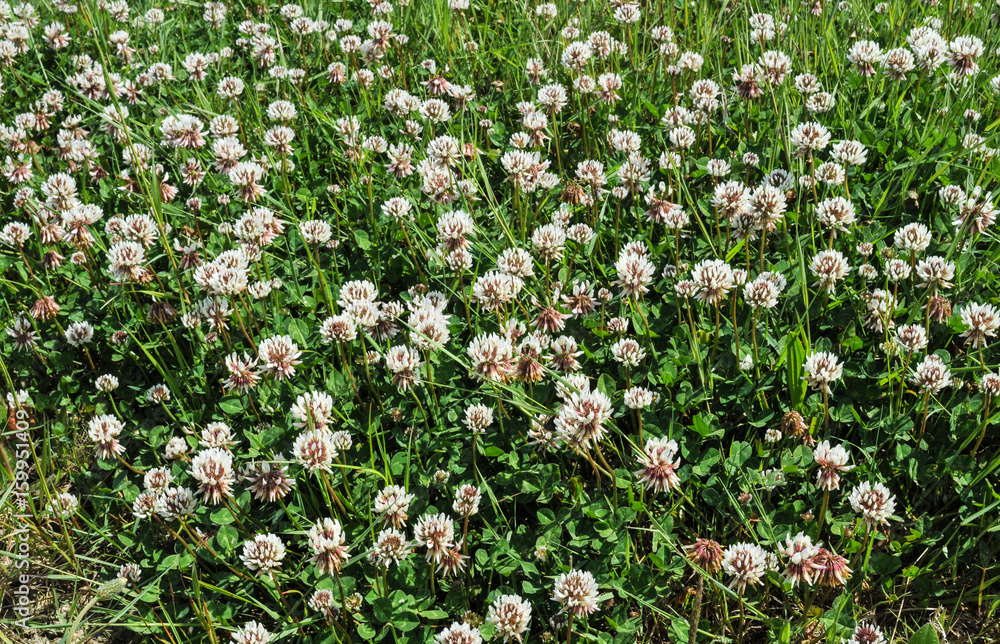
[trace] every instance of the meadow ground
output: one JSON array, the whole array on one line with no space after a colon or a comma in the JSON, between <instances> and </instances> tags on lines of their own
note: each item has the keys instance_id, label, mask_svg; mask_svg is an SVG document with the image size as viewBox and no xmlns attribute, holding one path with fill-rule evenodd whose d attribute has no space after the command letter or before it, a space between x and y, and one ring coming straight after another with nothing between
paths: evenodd
<instances>
[{"instance_id":1,"label":"meadow ground","mask_svg":"<svg viewBox=\"0 0 1000 644\"><path fill-rule=\"evenodd\" d=\"M866 2L395 0L302 3L87 0L23 3L0 0L0 387L7 403L0 406L0 642L303 643L779 643L921 644L1000 641L1000 351L1000 250L995 227L1000 115L1000 5L962 0Z\"/></svg>"}]
</instances>

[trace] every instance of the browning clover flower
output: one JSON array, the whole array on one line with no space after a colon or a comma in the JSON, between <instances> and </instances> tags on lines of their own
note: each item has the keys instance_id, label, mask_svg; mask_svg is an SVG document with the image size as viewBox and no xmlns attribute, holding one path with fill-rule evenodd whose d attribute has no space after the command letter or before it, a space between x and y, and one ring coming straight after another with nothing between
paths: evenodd
<instances>
[{"instance_id":1,"label":"browning clover flower","mask_svg":"<svg viewBox=\"0 0 1000 644\"><path fill-rule=\"evenodd\" d=\"M261 371L265 373L271 373L279 380L284 380L294 375L296 366L302 363L298 358L302 355L298 347L289 336L273 336L262 341L259 346L258 351L262 364Z\"/></svg>"},{"instance_id":2,"label":"browning clover flower","mask_svg":"<svg viewBox=\"0 0 1000 644\"><path fill-rule=\"evenodd\" d=\"M854 466L848 464L851 455L842 445L832 446L829 441L824 440L817 445L813 453L814 461L820 466L817 475L817 485L825 491L831 491L839 488L840 478L840 473L851 470Z\"/></svg>"},{"instance_id":3,"label":"browning clover flower","mask_svg":"<svg viewBox=\"0 0 1000 644\"><path fill-rule=\"evenodd\" d=\"M771 309L777 306L780 293L780 289L773 281L761 276L752 281L748 282L744 285L743 293L744 299L748 305L756 309Z\"/></svg>"},{"instance_id":4,"label":"browning clover flower","mask_svg":"<svg viewBox=\"0 0 1000 644\"><path fill-rule=\"evenodd\" d=\"M327 517L317 522L310 530L308 534L309 546L313 554L310 561L314 563L320 571L332 574L339 572L341 568L348 558L348 548L345 544L346 537L339 521Z\"/></svg>"},{"instance_id":5,"label":"browning clover flower","mask_svg":"<svg viewBox=\"0 0 1000 644\"><path fill-rule=\"evenodd\" d=\"M851 638L847 640L847 644L887 644L887 641L882 631L879 627L869 623L863 622L859 622L853 632Z\"/></svg>"},{"instance_id":6,"label":"browning clover flower","mask_svg":"<svg viewBox=\"0 0 1000 644\"><path fill-rule=\"evenodd\" d=\"M702 538L698 538L694 543L683 547L687 552L687 556L692 562L708 571L712 573L717 572L721 569L724 557L723 548L719 543L713 540Z\"/></svg>"},{"instance_id":7,"label":"browning clover flower","mask_svg":"<svg viewBox=\"0 0 1000 644\"><path fill-rule=\"evenodd\" d=\"M939 288L950 288L954 285L949 281L954 278L955 272L955 267L954 263L946 261L943 257L931 256L919 262L917 266L917 274L923 281L918 286L935 290Z\"/></svg>"},{"instance_id":8,"label":"browning clover flower","mask_svg":"<svg viewBox=\"0 0 1000 644\"><path fill-rule=\"evenodd\" d=\"M680 482L677 471L680 465L680 459L677 455L678 447L676 441L663 438L649 438L646 442L644 453L637 458L642 468L635 473L640 483L654 492L662 492L679 488Z\"/></svg>"},{"instance_id":9,"label":"browning clover flower","mask_svg":"<svg viewBox=\"0 0 1000 644\"><path fill-rule=\"evenodd\" d=\"M795 587L801 582L811 585L820 567L815 560L820 550L818 546L813 544L811 538L800 531L794 538L787 534L784 546L779 544L779 552L788 558L784 574L786 580Z\"/></svg>"},{"instance_id":10,"label":"browning clover flower","mask_svg":"<svg viewBox=\"0 0 1000 644\"><path fill-rule=\"evenodd\" d=\"M288 475L286 467L282 463L284 457L280 454L276 454L273 462L266 462L252 463L243 471L242 476L249 484L248 488L253 494L255 499L272 502L284 498L295 484L295 480Z\"/></svg>"},{"instance_id":11,"label":"browning clover flower","mask_svg":"<svg viewBox=\"0 0 1000 644\"><path fill-rule=\"evenodd\" d=\"M258 361L245 352L241 356L235 352L228 355L225 359L225 366L230 375L222 381L226 389L240 393L245 393L257 386L259 376L256 370Z\"/></svg>"},{"instance_id":12,"label":"browning clover flower","mask_svg":"<svg viewBox=\"0 0 1000 644\"><path fill-rule=\"evenodd\" d=\"M332 592L326 589L317 589L311 596L307 602L308 607L315 611L323 613L330 617L335 616L337 609L336 600Z\"/></svg>"},{"instance_id":13,"label":"browning clover flower","mask_svg":"<svg viewBox=\"0 0 1000 644\"><path fill-rule=\"evenodd\" d=\"M101 459L109 459L116 458L125 452L125 448L117 440L123 428L122 424L115 417L108 415L101 415L90 420L88 424L88 437L97 444L97 457Z\"/></svg>"},{"instance_id":14,"label":"browning clover flower","mask_svg":"<svg viewBox=\"0 0 1000 644\"><path fill-rule=\"evenodd\" d=\"M154 497L152 501L152 511L167 521L178 519L184 520L195 512L198 502L192 491L184 487L169 488L158 496ZM144 499L141 494L133 508L136 517L141 518L149 513L149 497Z\"/></svg>"},{"instance_id":15,"label":"browning clover flower","mask_svg":"<svg viewBox=\"0 0 1000 644\"><path fill-rule=\"evenodd\" d=\"M592 443L596 444L602 441L606 431L603 425L611 416L613 410L610 399L601 391L573 393L560 409L559 413L555 420L556 431L560 438L573 448L586 451Z\"/></svg>"},{"instance_id":16,"label":"browning clover flower","mask_svg":"<svg viewBox=\"0 0 1000 644\"><path fill-rule=\"evenodd\" d=\"M823 587L834 587L843 586L850 577L852 572L847 559L823 548L818 548L818 552L812 558L812 562L816 568L816 582Z\"/></svg>"},{"instance_id":17,"label":"browning clover flower","mask_svg":"<svg viewBox=\"0 0 1000 644\"><path fill-rule=\"evenodd\" d=\"M231 486L234 481L232 465L232 456L228 451L213 446L195 455L191 463L191 474L198 482L205 503L217 503L226 498L232 496Z\"/></svg>"},{"instance_id":18,"label":"browning clover flower","mask_svg":"<svg viewBox=\"0 0 1000 644\"><path fill-rule=\"evenodd\" d=\"M324 392L310 391L298 396L295 403L291 409L291 414L296 420L295 425L300 428L319 429L326 429L333 415L333 398Z\"/></svg>"},{"instance_id":19,"label":"browning clover flower","mask_svg":"<svg viewBox=\"0 0 1000 644\"><path fill-rule=\"evenodd\" d=\"M790 134L790 140L796 151L796 154L800 156L808 152L810 154L824 149L830 143L830 132L822 125L815 122L808 122L797 125Z\"/></svg>"},{"instance_id":20,"label":"browning clover flower","mask_svg":"<svg viewBox=\"0 0 1000 644\"><path fill-rule=\"evenodd\" d=\"M855 67L855 69L860 76L869 77L875 75L875 66L881 63L882 57L882 49L878 44L872 41L864 40L860 40L854 43L848 53L847 58Z\"/></svg>"},{"instance_id":21,"label":"browning clover flower","mask_svg":"<svg viewBox=\"0 0 1000 644\"><path fill-rule=\"evenodd\" d=\"M478 513L482 494L479 488L470 484L464 484L455 490L455 499L453 505L453 510L460 516L466 518Z\"/></svg>"},{"instance_id":22,"label":"browning clover flower","mask_svg":"<svg viewBox=\"0 0 1000 644\"><path fill-rule=\"evenodd\" d=\"M835 197L824 200L816 206L816 218L823 225L833 229L835 231L848 232L850 226L854 224L856 219L854 205L849 201L841 197Z\"/></svg>"},{"instance_id":23,"label":"browning clover flower","mask_svg":"<svg viewBox=\"0 0 1000 644\"><path fill-rule=\"evenodd\" d=\"M419 369L424 364L416 349L406 346L395 346L385 354L386 368L393 374L392 381L401 391L408 391L419 379Z\"/></svg>"},{"instance_id":24,"label":"browning clover flower","mask_svg":"<svg viewBox=\"0 0 1000 644\"><path fill-rule=\"evenodd\" d=\"M929 247L931 240L931 234L927 226L918 222L909 224L899 229L894 235L894 245L902 251L912 253L918 253L923 252Z\"/></svg>"},{"instance_id":25,"label":"browning clover flower","mask_svg":"<svg viewBox=\"0 0 1000 644\"><path fill-rule=\"evenodd\" d=\"M911 354L922 350L926 348L928 344L927 335L923 326L913 325L904 325L897 328L895 332L895 339L897 344L906 352Z\"/></svg>"},{"instance_id":26,"label":"browning clover flower","mask_svg":"<svg viewBox=\"0 0 1000 644\"><path fill-rule=\"evenodd\" d=\"M510 341L494 333L480 335L474 338L467 348L467 354L472 362L472 371L475 378L482 381L505 382L513 373L513 347Z\"/></svg>"}]
</instances>

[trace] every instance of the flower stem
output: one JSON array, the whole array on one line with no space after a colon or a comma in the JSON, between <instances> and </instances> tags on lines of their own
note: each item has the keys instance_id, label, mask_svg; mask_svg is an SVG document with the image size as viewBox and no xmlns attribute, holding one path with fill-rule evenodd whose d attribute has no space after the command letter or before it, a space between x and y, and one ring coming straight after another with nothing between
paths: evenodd
<instances>
[{"instance_id":1,"label":"flower stem","mask_svg":"<svg viewBox=\"0 0 1000 644\"><path fill-rule=\"evenodd\" d=\"M971 454L974 458L984 438L989 421L990 405L990 397L987 395L981 429L976 442L972 450Z\"/></svg>"},{"instance_id":2,"label":"flower stem","mask_svg":"<svg viewBox=\"0 0 1000 644\"><path fill-rule=\"evenodd\" d=\"M920 432L918 438L918 442L921 441L925 431L929 407L930 392L929 391L924 394L924 407Z\"/></svg>"}]
</instances>

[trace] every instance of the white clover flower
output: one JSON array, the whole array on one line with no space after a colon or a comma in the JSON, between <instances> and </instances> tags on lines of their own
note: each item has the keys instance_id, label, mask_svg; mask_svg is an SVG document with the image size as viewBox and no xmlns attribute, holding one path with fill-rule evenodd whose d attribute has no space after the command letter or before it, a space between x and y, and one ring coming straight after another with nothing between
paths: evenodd
<instances>
[{"instance_id":1,"label":"white clover flower","mask_svg":"<svg viewBox=\"0 0 1000 644\"><path fill-rule=\"evenodd\" d=\"M854 488L850 495L849 500L854 511L860 515L869 526L875 526L888 523L888 517L892 515L895 510L895 498L886 486L880 483L872 483L865 481Z\"/></svg>"}]
</instances>

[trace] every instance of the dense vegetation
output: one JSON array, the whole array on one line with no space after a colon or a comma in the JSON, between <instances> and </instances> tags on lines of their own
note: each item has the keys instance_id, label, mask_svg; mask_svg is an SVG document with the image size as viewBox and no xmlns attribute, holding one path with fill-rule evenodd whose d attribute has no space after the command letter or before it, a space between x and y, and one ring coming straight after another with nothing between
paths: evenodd
<instances>
[{"instance_id":1,"label":"dense vegetation","mask_svg":"<svg viewBox=\"0 0 1000 644\"><path fill-rule=\"evenodd\" d=\"M7 395L2 453L0 641L301 642L801 642L994 641L1000 637L1000 497L998 243L995 235L1000 34L996 6L964 2L685 2L417 0L293 4L84 0L0 5L0 326L0 386Z\"/></svg>"}]
</instances>

